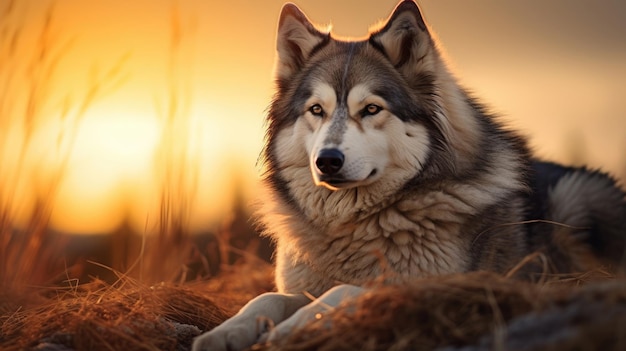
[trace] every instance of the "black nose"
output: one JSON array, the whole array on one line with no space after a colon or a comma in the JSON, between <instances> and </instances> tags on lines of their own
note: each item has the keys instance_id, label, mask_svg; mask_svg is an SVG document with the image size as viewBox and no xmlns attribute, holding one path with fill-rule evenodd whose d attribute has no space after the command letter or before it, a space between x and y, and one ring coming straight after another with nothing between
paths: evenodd
<instances>
[{"instance_id":1,"label":"black nose","mask_svg":"<svg viewBox=\"0 0 626 351\"><path fill-rule=\"evenodd\" d=\"M337 149L322 149L319 153L315 162L318 169L322 174L327 175L333 175L337 173L342 168L344 161L344 156L342 152Z\"/></svg>"}]
</instances>

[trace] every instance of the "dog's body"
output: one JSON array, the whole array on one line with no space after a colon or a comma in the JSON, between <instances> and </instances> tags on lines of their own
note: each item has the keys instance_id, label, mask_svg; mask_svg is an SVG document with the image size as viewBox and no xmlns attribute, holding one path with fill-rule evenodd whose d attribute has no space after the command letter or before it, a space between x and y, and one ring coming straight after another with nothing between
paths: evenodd
<instances>
[{"instance_id":1,"label":"dog's body","mask_svg":"<svg viewBox=\"0 0 626 351\"><path fill-rule=\"evenodd\" d=\"M278 324L307 302L302 293L319 296L340 283L361 286L382 276L388 281L478 270L508 272L534 251L544 253L550 258L548 268L555 272L589 269L598 264L619 263L624 253L626 234L626 207L624 194L606 174L533 161L523 138L506 129L460 86L447 67L414 1L402 1L384 25L363 41L342 41L316 29L294 5L285 5L280 18L278 36L277 94L269 110L267 142L264 153L267 170L265 181L269 194L264 198L260 218L267 234L276 241L276 281L279 293L260 297L249 304L239 315L197 341L194 348L248 346L263 333L255 328L257 316L267 316Z\"/></svg>"}]
</instances>

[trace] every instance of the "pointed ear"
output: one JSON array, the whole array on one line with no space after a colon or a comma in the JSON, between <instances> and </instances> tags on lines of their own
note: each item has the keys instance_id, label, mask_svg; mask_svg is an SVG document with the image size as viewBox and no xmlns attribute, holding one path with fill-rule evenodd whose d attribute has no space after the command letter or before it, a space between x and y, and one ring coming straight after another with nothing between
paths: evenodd
<instances>
[{"instance_id":1,"label":"pointed ear","mask_svg":"<svg viewBox=\"0 0 626 351\"><path fill-rule=\"evenodd\" d=\"M283 6L279 21L277 41L278 61L276 72L279 79L287 78L301 69L309 56L315 48L327 42L330 38L330 34L321 32L310 22L304 13L294 4L288 3Z\"/></svg>"},{"instance_id":2,"label":"pointed ear","mask_svg":"<svg viewBox=\"0 0 626 351\"><path fill-rule=\"evenodd\" d=\"M412 0L404 0L399 4L380 30L376 31L370 35L370 43L384 53L396 68L400 68L409 63L417 63L428 51L432 41L425 23L420 12L418 5Z\"/></svg>"}]
</instances>

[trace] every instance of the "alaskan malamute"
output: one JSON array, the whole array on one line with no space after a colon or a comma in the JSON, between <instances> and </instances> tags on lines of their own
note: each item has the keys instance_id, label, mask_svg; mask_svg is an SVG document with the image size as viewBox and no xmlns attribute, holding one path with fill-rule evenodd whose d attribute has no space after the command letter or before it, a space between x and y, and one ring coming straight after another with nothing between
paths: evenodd
<instances>
[{"instance_id":1,"label":"alaskan malamute","mask_svg":"<svg viewBox=\"0 0 626 351\"><path fill-rule=\"evenodd\" d=\"M626 202L624 192L605 174L580 168L571 168L533 160L523 137L505 127L459 84L448 67L415 2L401 1L386 22L362 41L344 41L317 29L294 4L285 4L280 17L277 42L277 92L268 113L267 142L263 153L266 169L264 180L268 193L263 200L260 219L266 234L276 241L276 282L278 293L265 294L250 302L237 316L195 341L194 350L243 348L255 343L266 330L257 325L258 316L278 325L269 337L294 324L304 312L315 315L319 310L312 307L281 323L310 301L303 293L318 297L339 284L350 284L341 289L334 288L316 303L331 303L346 292L357 293L364 284L380 277L392 281L479 270L523 274L532 278L533 264L521 265L530 254L537 253L543 258L542 272L584 271L599 265L621 266L624 255L626 232Z\"/></svg>"}]
</instances>

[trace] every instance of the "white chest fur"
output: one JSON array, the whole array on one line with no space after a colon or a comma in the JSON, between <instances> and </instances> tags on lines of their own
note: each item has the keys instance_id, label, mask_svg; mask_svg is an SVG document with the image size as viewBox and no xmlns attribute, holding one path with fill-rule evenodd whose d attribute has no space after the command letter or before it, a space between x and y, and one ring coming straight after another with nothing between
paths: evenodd
<instances>
[{"instance_id":1,"label":"white chest fur","mask_svg":"<svg viewBox=\"0 0 626 351\"><path fill-rule=\"evenodd\" d=\"M460 235L463 222L476 211L452 192L431 191L393 200L389 203L382 202L378 208L371 208L366 212L359 210L358 202L350 194L334 194L324 199L309 197L300 204L307 205L304 213L316 213L313 218L302 213L297 214L285 205L274 207L274 214L282 211L282 215L275 216L274 228L281 228L273 233L278 242L277 265L277 283L280 289L292 292L304 290L324 290L338 283L362 284L383 275L389 280L398 280L408 277L416 277L464 271L469 263L468 248L469 242Z\"/></svg>"}]
</instances>

